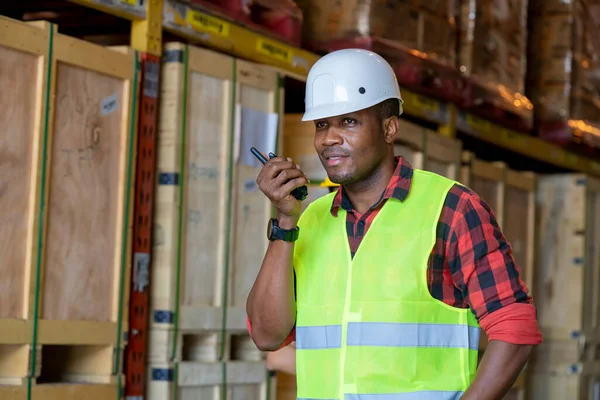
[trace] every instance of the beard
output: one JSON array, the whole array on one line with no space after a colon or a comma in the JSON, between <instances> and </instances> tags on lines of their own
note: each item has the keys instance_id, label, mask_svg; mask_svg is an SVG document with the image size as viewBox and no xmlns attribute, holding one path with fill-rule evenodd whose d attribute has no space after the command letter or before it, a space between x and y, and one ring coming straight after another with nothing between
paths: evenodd
<instances>
[{"instance_id":1,"label":"beard","mask_svg":"<svg viewBox=\"0 0 600 400\"><path fill-rule=\"evenodd\" d=\"M355 180L354 176L350 173L347 173L344 172L340 173L336 173L328 174L330 180L334 183L341 185L347 185L353 183Z\"/></svg>"}]
</instances>

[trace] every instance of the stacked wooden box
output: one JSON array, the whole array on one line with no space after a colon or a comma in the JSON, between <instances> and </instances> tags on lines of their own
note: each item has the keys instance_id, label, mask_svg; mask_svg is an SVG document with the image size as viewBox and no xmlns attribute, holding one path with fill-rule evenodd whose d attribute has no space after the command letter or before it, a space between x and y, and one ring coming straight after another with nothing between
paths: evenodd
<instances>
[{"instance_id":1,"label":"stacked wooden box","mask_svg":"<svg viewBox=\"0 0 600 400\"><path fill-rule=\"evenodd\" d=\"M303 41L316 48L322 43L366 37L382 38L400 43L411 49L426 53L428 57L444 64L454 66L456 59L455 43L456 35L456 27L453 15L453 1L449 0L424 1L420 0L404 0L393 2L378 0L368 3L355 0L338 1L334 0L321 1L307 0L295 0L304 13Z\"/></svg>"},{"instance_id":2,"label":"stacked wooden box","mask_svg":"<svg viewBox=\"0 0 600 400\"><path fill-rule=\"evenodd\" d=\"M135 163L135 146L138 69L134 53L129 49L108 49L59 34L56 27L45 22L25 23L0 17L0 109L0 159L3 174L0 183L0 269L4 286L0 293L0 399L24 399L27 391L27 381L30 376L32 399L104 399L118 397L121 375L122 349L126 340L131 259L131 242L133 167Z\"/></svg>"},{"instance_id":3,"label":"stacked wooden box","mask_svg":"<svg viewBox=\"0 0 600 400\"><path fill-rule=\"evenodd\" d=\"M527 29L527 0L509 0L503 1L481 0L461 0L459 4L458 23L459 36L458 43L458 68L470 78L464 92L463 107L482 113L483 117L494 118L498 123L506 124L510 122L519 129L531 130L533 121L533 107L525 95Z\"/></svg>"},{"instance_id":4,"label":"stacked wooden box","mask_svg":"<svg viewBox=\"0 0 600 400\"><path fill-rule=\"evenodd\" d=\"M539 210L538 245L534 293L540 327L545 341L537 348L530 366L531 374L528 386L528 398L532 400L554 400L565 399L584 400L597 398L600 381L600 355L598 351L600 343L600 293L599 289L600 273L600 180L582 174L559 174L539 177L536 204Z\"/></svg>"},{"instance_id":5,"label":"stacked wooden box","mask_svg":"<svg viewBox=\"0 0 600 400\"><path fill-rule=\"evenodd\" d=\"M277 74L267 68L210 51L178 43L165 44L161 82L158 162L151 292L151 326L149 344L148 398L153 400L219 398L223 390L235 398L252 400L263 396L266 389L266 371L263 357L247 333L245 305L247 297L260 268L267 245L265 226L271 214L271 203L258 188L255 180L261 167L248 150L253 145L263 151L275 151L279 128L280 93Z\"/></svg>"},{"instance_id":6,"label":"stacked wooden box","mask_svg":"<svg viewBox=\"0 0 600 400\"><path fill-rule=\"evenodd\" d=\"M597 39L600 32L595 18L600 12L600 3L596 0L584 1L530 0L530 9L527 93L534 103L537 129L537 134L547 139L563 144L578 144L585 143L589 146L600 148L600 137L600 49Z\"/></svg>"},{"instance_id":7,"label":"stacked wooden box","mask_svg":"<svg viewBox=\"0 0 600 400\"><path fill-rule=\"evenodd\" d=\"M533 295L534 277L535 235L536 219L535 196L537 176L532 172L511 170L503 162L489 162L478 159L470 152L463 152L462 158L461 183L473 190L490 206L499 225L510 244L513 256L528 289ZM505 399L524 399L527 375L529 370L527 366ZM480 345L480 356L482 358L488 343L487 337L482 330Z\"/></svg>"}]
</instances>

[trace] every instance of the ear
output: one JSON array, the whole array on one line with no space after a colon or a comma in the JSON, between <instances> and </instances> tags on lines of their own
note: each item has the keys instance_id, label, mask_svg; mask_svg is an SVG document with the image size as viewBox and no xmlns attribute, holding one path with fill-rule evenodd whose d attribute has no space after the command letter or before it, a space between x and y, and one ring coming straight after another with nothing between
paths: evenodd
<instances>
[{"instance_id":1,"label":"ear","mask_svg":"<svg viewBox=\"0 0 600 400\"><path fill-rule=\"evenodd\" d=\"M399 130L399 119L396 115L388 118L384 119L383 124L384 140L385 138L386 143L393 143L397 134Z\"/></svg>"}]
</instances>

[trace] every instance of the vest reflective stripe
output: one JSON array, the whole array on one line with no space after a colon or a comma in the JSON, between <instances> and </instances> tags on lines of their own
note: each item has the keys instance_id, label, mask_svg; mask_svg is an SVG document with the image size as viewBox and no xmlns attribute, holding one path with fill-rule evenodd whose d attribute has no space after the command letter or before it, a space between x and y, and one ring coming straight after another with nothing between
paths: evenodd
<instances>
[{"instance_id":1,"label":"vest reflective stripe","mask_svg":"<svg viewBox=\"0 0 600 400\"><path fill-rule=\"evenodd\" d=\"M351 346L384 346L407 347L427 347L466 348L474 350L478 350L479 344L480 328L465 325L433 324L389 323L352 322L348 324L346 345ZM331 325L323 326L298 327L296 331L296 347L300 349L318 349L337 348L341 347L342 325Z\"/></svg>"},{"instance_id":2,"label":"vest reflective stripe","mask_svg":"<svg viewBox=\"0 0 600 400\"><path fill-rule=\"evenodd\" d=\"M436 324L394 323L348 323L347 340L347 346L385 346L408 347L421 347L430 348L434 347L449 348L465 348L477 350L479 345L480 328L464 325Z\"/></svg>"},{"instance_id":3,"label":"vest reflective stripe","mask_svg":"<svg viewBox=\"0 0 600 400\"><path fill-rule=\"evenodd\" d=\"M342 330L342 325L331 325L327 326L314 326L296 327L296 349L316 349L339 348L341 347Z\"/></svg>"},{"instance_id":4,"label":"vest reflective stripe","mask_svg":"<svg viewBox=\"0 0 600 400\"><path fill-rule=\"evenodd\" d=\"M438 391L417 391L415 392L389 394L347 394L344 396L344 400L459 400L464 392ZM300 398L296 399L299 400L338 400L334 399Z\"/></svg>"},{"instance_id":5,"label":"vest reflective stripe","mask_svg":"<svg viewBox=\"0 0 600 400\"><path fill-rule=\"evenodd\" d=\"M409 196L403 201L389 199L378 213L355 254L351 258L346 229L346 211L339 209L337 218L331 215L330 208L334 193L324 196L311 203L301 216L299 223L301 233L294 247L294 267L296 275L296 349L297 395L298 399L375 400L411 399L450 400L458 398L469 386L475 374L478 356L479 326L471 310L452 307L432 297L427 282L427 264L436 241L436 229L447 193L456 182L428 172L415 170Z\"/></svg>"}]
</instances>

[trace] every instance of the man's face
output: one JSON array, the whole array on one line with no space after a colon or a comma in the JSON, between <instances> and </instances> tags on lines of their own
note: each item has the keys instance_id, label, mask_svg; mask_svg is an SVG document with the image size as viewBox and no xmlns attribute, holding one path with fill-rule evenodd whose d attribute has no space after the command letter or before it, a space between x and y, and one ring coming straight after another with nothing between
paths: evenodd
<instances>
[{"instance_id":1,"label":"man's face","mask_svg":"<svg viewBox=\"0 0 600 400\"><path fill-rule=\"evenodd\" d=\"M372 109L368 109L346 114L314 121L316 129L314 140L314 146L326 171L332 182L342 184L348 184L364 180L372 175L388 152L388 142L384 133L384 125Z\"/></svg>"}]
</instances>

